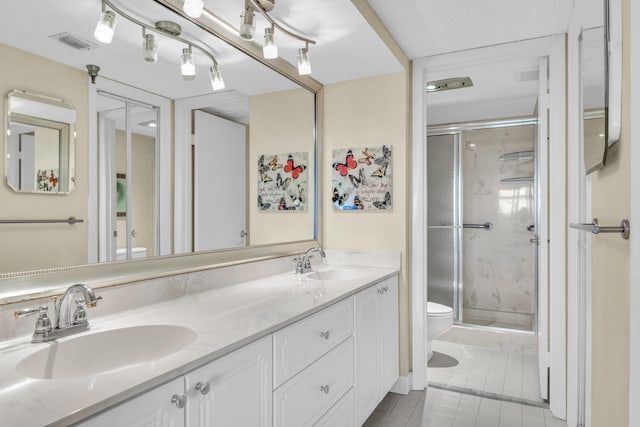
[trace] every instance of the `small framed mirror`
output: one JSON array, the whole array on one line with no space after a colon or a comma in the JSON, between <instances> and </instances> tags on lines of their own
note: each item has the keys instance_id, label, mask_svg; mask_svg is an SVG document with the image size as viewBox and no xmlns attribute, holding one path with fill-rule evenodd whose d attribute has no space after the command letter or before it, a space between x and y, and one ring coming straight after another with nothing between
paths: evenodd
<instances>
[{"instance_id":1,"label":"small framed mirror","mask_svg":"<svg viewBox=\"0 0 640 427\"><path fill-rule=\"evenodd\" d=\"M41 194L69 194L75 189L75 132L76 112L71 104L65 100L31 93L21 90L12 90L7 97L6 138L6 153L5 172L7 183L14 191Z\"/></svg>"}]
</instances>

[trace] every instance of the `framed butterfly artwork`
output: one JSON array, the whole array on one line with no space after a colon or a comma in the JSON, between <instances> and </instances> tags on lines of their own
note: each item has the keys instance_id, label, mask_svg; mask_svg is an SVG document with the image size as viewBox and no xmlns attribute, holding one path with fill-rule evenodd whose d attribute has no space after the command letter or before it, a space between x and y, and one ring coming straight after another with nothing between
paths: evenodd
<instances>
[{"instance_id":1,"label":"framed butterfly artwork","mask_svg":"<svg viewBox=\"0 0 640 427\"><path fill-rule=\"evenodd\" d=\"M390 145L371 147L352 147L333 150L332 177L332 204L336 210L390 210L392 206L392 149Z\"/></svg>"},{"instance_id":2,"label":"framed butterfly artwork","mask_svg":"<svg viewBox=\"0 0 640 427\"><path fill-rule=\"evenodd\" d=\"M298 152L297 153L259 154L257 165L258 169L258 179L257 204L259 212L276 211L307 211L308 177L308 152Z\"/></svg>"}]
</instances>

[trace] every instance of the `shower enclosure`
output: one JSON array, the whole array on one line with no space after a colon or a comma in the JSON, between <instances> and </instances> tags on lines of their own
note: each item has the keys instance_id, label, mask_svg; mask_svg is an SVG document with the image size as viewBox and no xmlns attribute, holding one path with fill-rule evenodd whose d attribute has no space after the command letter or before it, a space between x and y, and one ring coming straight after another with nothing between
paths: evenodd
<instances>
[{"instance_id":1,"label":"shower enclosure","mask_svg":"<svg viewBox=\"0 0 640 427\"><path fill-rule=\"evenodd\" d=\"M536 155L536 119L518 119L428 128L427 144L428 172L428 297L430 301L453 307L456 322L471 325L536 332L537 323L536 236L537 198Z\"/></svg>"}]
</instances>

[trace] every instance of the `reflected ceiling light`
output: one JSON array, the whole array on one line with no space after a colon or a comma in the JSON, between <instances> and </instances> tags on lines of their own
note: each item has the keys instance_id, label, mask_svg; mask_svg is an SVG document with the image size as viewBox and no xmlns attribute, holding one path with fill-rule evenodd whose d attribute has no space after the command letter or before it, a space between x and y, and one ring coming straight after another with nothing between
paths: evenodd
<instances>
[{"instance_id":1,"label":"reflected ceiling light","mask_svg":"<svg viewBox=\"0 0 640 427\"><path fill-rule=\"evenodd\" d=\"M427 82L426 89L427 92L434 92L448 90L464 88L473 86L473 83L470 77L454 77L456 78L451 78L433 81Z\"/></svg>"},{"instance_id":2,"label":"reflected ceiling light","mask_svg":"<svg viewBox=\"0 0 640 427\"><path fill-rule=\"evenodd\" d=\"M255 15L251 6L247 6L241 16L240 32L240 36L245 40L250 41L254 39L255 30L255 26L254 17Z\"/></svg>"},{"instance_id":3,"label":"reflected ceiling light","mask_svg":"<svg viewBox=\"0 0 640 427\"><path fill-rule=\"evenodd\" d=\"M212 89L215 91L220 90L225 88L225 84L220 71L218 67L217 63L214 63L210 69L210 78Z\"/></svg>"},{"instance_id":4,"label":"reflected ceiling light","mask_svg":"<svg viewBox=\"0 0 640 427\"><path fill-rule=\"evenodd\" d=\"M185 80L194 80L196 73L194 57L192 51L191 44L189 47L183 49L181 57L181 74Z\"/></svg>"},{"instance_id":5,"label":"reflected ceiling light","mask_svg":"<svg viewBox=\"0 0 640 427\"><path fill-rule=\"evenodd\" d=\"M202 14L204 6L203 0L185 0L183 4L183 11L189 16L193 18L199 18Z\"/></svg>"},{"instance_id":6,"label":"reflected ceiling light","mask_svg":"<svg viewBox=\"0 0 640 427\"><path fill-rule=\"evenodd\" d=\"M103 10L103 11L97 24L94 33L94 37L99 41L103 43L107 44L111 43L114 35L115 28L117 24L116 16L113 11L107 10ZM104 9L104 2L103 4L103 9Z\"/></svg>"},{"instance_id":7,"label":"reflected ceiling light","mask_svg":"<svg viewBox=\"0 0 640 427\"><path fill-rule=\"evenodd\" d=\"M155 40L154 34L147 34L143 28L143 56L145 61L153 63L157 62L158 55L157 52L157 46Z\"/></svg>"},{"instance_id":8,"label":"reflected ceiling light","mask_svg":"<svg viewBox=\"0 0 640 427\"><path fill-rule=\"evenodd\" d=\"M176 40L188 46L182 50L181 59L181 74L185 80L194 80L196 73L194 56L192 48L196 48L211 60L212 66L210 69L210 75L212 87L216 90L224 88L224 83L219 68L218 63L211 51L213 49L199 41L193 40L189 40L181 36L182 29L180 25L171 21L157 21L153 26L139 20L115 5L112 0L102 0L102 7L103 11L96 32L96 36L100 41L107 40L98 38L98 34L102 35L104 32L101 25L104 20L111 30L111 39L113 36L113 31L116 21L116 14L141 27L143 36L143 51L144 59L149 62L157 62L157 47L154 35L147 32L150 32ZM107 5L111 10L105 11ZM98 28L100 28L102 32L98 32ZM201 4L203 0L198 0Z\"/></svg>"},{"instance_id":9,"label":"reflected ceiling light","mask_svg":"<svg viewBox=\"0 0 640 427\"><path fill-rule=\"evenodd\" d=\"M147 121L139 123L140 126L142 126L150 128L157 128L157 122L154 120L150 120L148 121Z\"/></svg>"},{"instance_id":10,"label":"reflected ceiling light","mask_svg":"<svg viewBox=\"0 0 640 427\"><path fill-rule=\"evenodd\" d=\"M308 50L308 46L304 48L300 48L298 51L297 61L298 65L298 73L301 75L306 75L311 74L311 67Z\"/></svg>"},{"instance_id":11,"label":"reflected ceiling light","mask_svg":"<svg viewBox=\"0 0 640 427\"><path fill-rule=\"evenodd\" d=\"M278 57L278 49L275 32L274 31L274 26L265 28L264 40L263 47L263 57L266 59L274 59Z\"/></svg>"}]
</instances>

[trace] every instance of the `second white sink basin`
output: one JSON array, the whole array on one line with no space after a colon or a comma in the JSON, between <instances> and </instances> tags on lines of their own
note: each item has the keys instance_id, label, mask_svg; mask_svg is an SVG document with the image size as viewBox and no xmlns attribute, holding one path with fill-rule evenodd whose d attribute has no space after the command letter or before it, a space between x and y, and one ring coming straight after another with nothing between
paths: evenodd
<instances>
[{"instance_id":1,"label":"second white sink basin","mask_svg":"<svg viewBox=\"0 0 640 427\"><path fill-rule=\"evenodd\" d=\"M340 281L355 280L363 278L367 275L364 272L356 270L338 269L333 269L335 270L330 270L313 272L307 275L308 279L314 280L329 281Z\"/></svg>"},{"instance_id":2,"label":"second white sink basin","mask_svg":"<svg viewBox=\"0 0 640 427\"><path fill-rule=\"evenodd\" d=\"M46 347L22 359L16 366L16 370L25 377L39 379L66 379L93 376L115 371L135 365L151 362L178 351L193 342L197 336L196 332L188 328L174 325L141 325L78 335L46 343Z\"/></svg>"}]
</instances>

